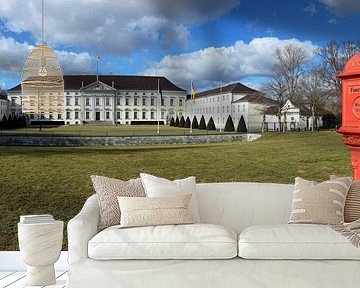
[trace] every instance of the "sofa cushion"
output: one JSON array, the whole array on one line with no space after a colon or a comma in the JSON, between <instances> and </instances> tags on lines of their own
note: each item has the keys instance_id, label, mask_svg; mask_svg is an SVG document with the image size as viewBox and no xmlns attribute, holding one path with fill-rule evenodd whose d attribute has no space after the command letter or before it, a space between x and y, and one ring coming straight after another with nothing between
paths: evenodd
<instances>
[{"instance_id":1,"label":"sofa cushion","mask_svg":"<svg viewBox=\"0 0 360 288\"><path fill-rule=\"evenodd\" d=\"M237 238L234 232L228 230L222 226L218 225L195 223L197 224L177 225L149 226L143 227L119 228L119 226L112 226L100 232L91 239L88 244L88 254L90 258L98 260L119 259L225 259L232 258L237 256Z\"/></svg>"},{"instance_id":2,"label":"sofa cushion","mask_svg":"<svg viewBox=\"0 0 360 288\"><path fill-rule=\"evenodd\" d=\"M248 259L353 259L360 260L360 249L354 247L350 241L339 233L335 231L328 225L308 224L282 224L280 225L272 225L252 226L245 229L241 232L239 239L239 256Z\"/></svg>"},{"instance_id":3,"label":"sofa cushion","mask_svg":"<svg viewBox=\"0 0 360 288\"><path fill-rule=\"evenodd\" d=\"M192 194L185 194L183 195L179 195L168 197L155 197L151 198L147 197L118 197L118 200L121 212L121 221L120 223L122 228L129 227L158 225L181 224L188 224L193 223L192 219L187 208L191 198Z\"/></svg>"},{"instance_id":4,"label":"sofa cushion","mask_svg":"<svg viewBox=\"0 0 360 288\"><path fill-rule=\"evenodd\" d=\"M189 204L188 208L191 215L194 223L200 222L200 218L198 210L198 204L196 192L196 181L194 176L183 179L180 179L172 181L144 173L140 173L141 180L146 193L147 197L163 197L179 195L188 194L193 194Z\"/></svg>"}]
</instances>

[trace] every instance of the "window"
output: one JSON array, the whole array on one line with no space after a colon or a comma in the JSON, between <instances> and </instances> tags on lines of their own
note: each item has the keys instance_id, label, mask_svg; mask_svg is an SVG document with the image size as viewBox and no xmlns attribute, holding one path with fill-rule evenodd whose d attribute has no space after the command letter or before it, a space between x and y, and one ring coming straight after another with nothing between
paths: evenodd
<instances>
[{"instance_id":1,"label":"window","mask_svg":"<svg viewBox=\"0 0 360 288\"><path fill-rule=\"evenodd\" d=\"M179 99L179 106L182 106L183 104L183 99Z\"/></svg>"},{"instance_id":2,"label":"window","mask_svg":"<svg viewBox=\"0 0 360 288\"><path fill-rule=\"evenodd\" d=\"M229 95L227 95L227 100L229 100Z\"/></svg>"},{"instance_id":3,"label":"window","mask_svg":"<svg viewBox=\"0 0 360 288\"><path fill-rule=\"evenodd\" d=\"M17 98L13 97L11 99L11 103L13 106L17 103L16 102L15 103L16 99Z\"/></svg>"},{"instance_id":4,"label":"window","mask_svg":"<svg viewBox=\"0 0 360 288\"><path fill-rule=\"evenodd\" d=\"M77 111L75 111L75 119L76 119L80 118L77 116L79 116L79 112Z\"/></svg>"},{"instance_id":5,"label":"window","mask_svg":"<svg viewBox=\"0 0 360 288\"><path fill-rule=\"evenodd\" d=\"M134 97L134 105L137 106L138 104L138 97Z\"/></svg>"},{"instance_id":6,"label":"window","mask_svg":"<svg viewBox=\"0 0 360 288\"><path fill-rule=\"evenodd\" d=\"M146 104L146 98L142 98L142 105L145 106Z\"/></svg>"},{"instance_id":7,"label":"window","mask_svg":"<svg viewBox=\"0 0 360 288\"><path fill-rule=\"evenodd\" d=\"M90 106L90 98L87 97L85 100L86 104L85 102L86 106Z\"/></svg>"},{"instance_id":8,"label":"window","mask_svg":"<svg viewBox=\"0 0 360 288\"><path fill-rule=\"evenodd\" d=\"M34 119L34 114L30 114L30 119Z\"/></svg>"},{"instance_id":9,"label":"window","mask_svg":"<svg viewBox=\"0 0 360 288\"><path fill-rule=\"evenodd\" d=\"M137 115L138 115L136 110L135 112L134 110L134 119L138 119Z\"/></svg>"},{"instance_id":10,"label":"window","mask_svg":"<svg viewBox=\"0 0 360 288\"><path fill-rule=\"evenodd\" d=\"M52 120L53 118L53 116L50 112L49 117L49 119Z\"/></svg>"},{"instance_id":11,"label":"window","mask_svg":"<svg viewBox=\"0 0 360 288\"><path fill-rule=\"evenodd\" d=\"M121 105L121 98L120 97L116 97L116 105Z\"/></svg>"},{"instance_id":12,"label":"window","mask_svg":"<svg viewBox=\"0 0 360 288\"><path fill-rule=\"evenodd\" d=\"M108 97L107 96L105 102L106 100L106 106L110 106L110 98Z\"/></svg>"},{"instance_id":13,"label":"window","mask_svg":"<svg viewBox=\"0 0 360 288\"><path fill-rule=\"evenodd\" d=\"M219 113L219 107L217 107L217 113Z\"/></svg>"},{"instance_id":14,"label":"window","mask_svg":"<svg viewBox=\"0 0 360 288\"><path fill-rule=\"evenodd\" d=\"M174 106L174 99L170 99L170 106Z\"/></svg>"},{"instance_id":15,"label":"window","mask_svg":"<svg viewBox=\"0 0 360 288\"><path fill-rule=\"evenodd\" d=\"M70 119L70 111L67 111L66 114L66 119Z\"/></svg>"},{"instance_id":16,"label":"window","mask_svg":"<svg viewBox=\"0 0 360 288\"><path fill-rule=\"evenodd\" d=\"M164 106L165 104L165 99L163 98L161 98L161 106Z\"/></svg>"},{"instance_id":17,"label":"window","mask_svg":"<svg viewBox=\"0 0 360 288\"><path fill-rule=\"evenodd\" d=\"M85 116L86 114L85 118L86 116L86 119L90 119L90 112L88 111L87 110Z\"/></svg>"},{"instance_id":18,"label":"window","mask_svg":"<svg viewBox=\"0 0 360 288\"><path fill-rule=\"evenodd\" d=\"M229 112L229 106L227 106L227 112Z\"/></svg>"},{"instance_id":19,"label":"window","mask_svg":"<svg viewBox=\"0 0 360 288\"><path fill-rule=\"evenodd\" d=\"M161 119L164 119L165 117L165 112L163 111L161 111Z\"/></svg>"},{"instance_id":20,"label":"window","mask_svg":"<svg viewBox=\"0 0 360 288\"><path fill-rule=\"evenodd\" d=\"M120 119L121 118L121 114L120 111L117 111L116 117L118 118L116 119Z\"/></svg>"},{"instance_id":21,"label":"window","mask_svg":"<svg viewBox=\"0 0 360 288\"><path fill-rule=\"evenodd\" d=\"M57 119L61 119L62 117L61 113L60 115L59 113L57 116Z\"/></svg>"},{"instance_id":22,"label":"window","mask_svg":"<svg viewBox=\"0 0 360 288\"><path fill-rule=\"evenodd\" d=\"M125 119L129 119L129 112L127 110L125 113Z\"/></svg>"},{"instance_id":23,"label":"window","mask_svg":"<svg viewBox=\"0 0 360 288\"><path fill-rule=\"evenodd\" d=\"M223 102L225 99L225 95L223 95Z\"/></svg>"},{"instance_id":24,"label":"window","mask_svg":"<svg viewBox=\"0 0 360 288\"><path fill-rule=\"evenodd\" d=\"M76 92L75 91L75 95L78 95L80 93Z\"/></svg>"},{"instance_id":25,"label":"window","mask_svg":"<svg viewBox=\"0 0 360 288\"><path fill-rule=\"evenodd\" d=\"M96 106L100 106L100 98L97 97L95 100L96 100Z\"/></svg>"},{"instance_id":26,"label":"window","mask_svg":"<svg viewBox=\"0 0 360 288\"><path fill-rule=\"evenodd\" d=\"M223 107L222 111L223 109L223 114L225 111L225 107L223 105L222 109Z\"/></svg>"},{"instance_id":27,"label":"window","mask_svg":"<svg viewBox=\"0 0 360 288\"><path fill-rule=\"evenodd\" d=\"M245 112L245 104L243 104L243 112Z\"/></svg>"},{"instance_id":28,"label":"window","mask_svg":"<svg viewBox=\"0 0 360 288\"><path fill-rule=\"evenodd\" d=\"M151 98L151 106L155 106L155 98Z\"/></svg>"},{"instance_id":29,"label":"window","mask_svg":"<svg viewBox=\"0 0 360 288\"><path fill-rule=\"evenodd\" d=\"M294 117L291 117L291 121L294 121Z\"/></svg>"},{"instance_id":30,"label":"window","mask_svg":"<svg viewBox=\"0 0 360 288\"><path fill-rule=\"evenodd\" d=\"M146 95L145 91L143 94L142 92L142 95Z\"/></svg>"},{"instance_id":31,"label":"window","mask_svg":"<svg viewBox=\"0 0 360 288\"><path fill-rule=\"evenodd\" d=\"M75 97L75 105L79 105L79 97Z\"/></svg>"},{"instance_id":32,"label":"window","mask_svg":"<svg viewBox=\"0 0 360 288\"><path fill-rule=\"evenodd\" d=\"M135 92L134 95L137 95L139 93Z\"/></svg>"},{"instance_id":33,"label":"window","mask_svg":"<svg viewBox=\"0 0 360 288\"><path fill-rule=\"evenodd\" d=\"M70 93L68 92L66 92L66 95L70 95Z\"/></svg>"},{"instance_id":34,"label":"window","mask_svg":"<svg viewBox=\"0 0 360 288\"><path fill-rule=\"evenodd\" d=\"M142 119L146 119L146 112L143 111L142 114Z\"/></svg>"},{"instance_id":35,"label":"window","mask_svg":"<svg viewBox=\"0 0 360 288\"><path fill-rule=\"evenodd\" d=\"M106 111L105 116L106 119L110 119L110 112L108 111Z\"/></svg>"},{"instance_id":36,"label":"window","mask_svg":"<svg viewBox=\"0 0 360 288\"><path fill-rule=\"evenodd\" d=\"M213 109L212 113L215 113L215 107L213 107L213 108L212 111Z\"/></svg>"},{"instance_id":37,"label":"window","mask_svg":"<svg viewBox=\"0 0 360 288\"><path fill-rule=\"evenodd\" d=\"M66 105L69 106L71 105L71 97L66 97Z\"/></svg>"},{"instance_id":38,"label":"window","mask_svg":"<svg viewBox=\"0 0 360 288\"><path fill-rule=\"evenodd\" d=\"M41 114L41 118L42 120L45 119L44 114Z\"/></svg>"},{"instance_id":39,"label":"window","mask_svg":"<svg viewBox=\"0 0 360 288\"><path fill-rule=\"evenodd\" d=\"M153 116L155 115L153 111L151 111L151 119L152 119L156 118Z\"/></svg>"},{"instance_id":40,"label":"window","mask_svg":"<svg viewBox=\"0 0 360 288\"><path fill-rule=\"evenodd\" d=\"M238 112L240 112L240 105L238 105Z\"/></svg>"},{"instance_id":41,"label":"window","mask_svg":"<svg viewBox=\"0 0 360 288\"><path fill-rule=\"evenodd\" d=\"M129 106L129 97L126 97L125 100L125 105L128 106Z\"/></svg>"}]
</instances>

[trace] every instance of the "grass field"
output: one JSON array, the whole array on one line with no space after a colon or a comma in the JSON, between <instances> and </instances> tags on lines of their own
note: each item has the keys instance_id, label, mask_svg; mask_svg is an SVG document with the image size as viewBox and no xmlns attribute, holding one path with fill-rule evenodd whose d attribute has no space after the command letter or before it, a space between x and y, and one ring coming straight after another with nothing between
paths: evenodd
<instances>
[{"instance_id":1,"label":"grass field","mask_svg":"<svg viewBox=\"0 0 360 288\"><path fill-rule=\"evenodd\" d=\"M95 174L127 180L138 176L140 171L171 179L186 177L192 175L196 176L197 182L215 182L238 181L293 183L294 177L298 176L314 180L323 180L328 178L330 174L351 175L352 171L348 149L342 142L341 135L334 132L309 132L305 133L277 133L267 134L253 142L237 142L220 144L126 147L0 147L0 205L1 217L0 250L17 250L17 222L21 214L49 213L66 222L79 212L86 198L94 193L89 175ZM67 242L65 237L63 249L66 249Z\"/></svg>"}]
</instances>

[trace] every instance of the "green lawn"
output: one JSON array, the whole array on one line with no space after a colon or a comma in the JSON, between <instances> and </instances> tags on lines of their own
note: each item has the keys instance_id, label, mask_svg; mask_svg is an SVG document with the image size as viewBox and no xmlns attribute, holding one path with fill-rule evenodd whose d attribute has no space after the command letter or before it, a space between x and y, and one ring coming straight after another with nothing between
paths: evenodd
<instances>
[{"instance_id":1,"label":"green lawn","mask_svg":"<svg viewBox=\"0 0 360 288\"><path fill-rule=\"evenodd\" d=\"M309 132L305 133L270 133L253 142L238 142L218 144L129 147L0 147L0 205L1 217L0 250L17 250L17 222L21 214L49 213L66 222L80 210L86 198L94 192L89 175L95 174L127 180L138 176L140 171L171 179L186 177L192 175L196 176L197 182L214 182L237 181L292 183L296 176L314 180L323 180L328 178L330 174L351 175L350 155L347 147L342 143L341 136L334 132ZM66 249L66 239L62 248Z\"/></svg>"}]
</instances>

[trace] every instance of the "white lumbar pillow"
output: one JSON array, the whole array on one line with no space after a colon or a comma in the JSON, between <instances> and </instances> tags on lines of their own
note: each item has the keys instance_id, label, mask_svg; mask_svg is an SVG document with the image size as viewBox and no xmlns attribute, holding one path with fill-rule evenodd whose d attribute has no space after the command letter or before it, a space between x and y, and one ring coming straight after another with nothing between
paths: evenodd
<instances>
[{"instance_id":1,"label":"white lumbar pillow","mask_svg":"<svg viewBox=\"0 0 360 288\"><path fill-rule=\"evenodd\" d=\"M195 177L190 177L183 179L172 181L166 179L143 173L140 173L141 180L147 197L165 197L179 195L188 194L192 194L192 196L188 208L189 212L195 224L200 222L200 218L198 210L198 203L196 195L196 184Z\"/></svg>"}]
</instances>

